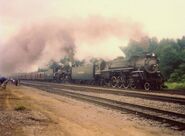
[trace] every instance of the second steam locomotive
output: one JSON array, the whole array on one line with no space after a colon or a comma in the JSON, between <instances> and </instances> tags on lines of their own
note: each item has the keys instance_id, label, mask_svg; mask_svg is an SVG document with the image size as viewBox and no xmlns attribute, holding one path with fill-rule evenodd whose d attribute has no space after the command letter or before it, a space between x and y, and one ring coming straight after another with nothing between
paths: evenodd
<instances>
[{"instance_id":1,"label":"second steam locomotive","mask_svg":"<svg viewBox=\"0 0 185 136\"><path fill-rule=\"evenodd\" d=\"M74 83L89 84L93 84L103 86L110 86L114 88L125 88L125 89L129 88L133 89L138 88L142 88L146 90L156 89L160 89L164 82L163 76L162 75L159 69L159 61L155 53L149 53L148 54L136 55L129 58L130 59L118 58L108 62L103 61L99 61L93 64L84 65L80 66L72 66L68 65L62 66L58 69L45 71L46 72L38 72L17 74L17 78L25 80L43 80L54 81Z\"/></svg>"}]
</instances>

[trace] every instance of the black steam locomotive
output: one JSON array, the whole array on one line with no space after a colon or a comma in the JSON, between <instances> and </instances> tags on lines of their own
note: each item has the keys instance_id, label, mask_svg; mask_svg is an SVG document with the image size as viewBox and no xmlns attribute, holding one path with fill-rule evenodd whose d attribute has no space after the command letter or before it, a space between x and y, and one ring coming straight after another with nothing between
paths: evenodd
<instances>
[{"instance_id":1,"label":"black steam locomotive","mask_svg":"<svg viewBox=\"0 0 185 136\"><path fill-rule=\"evenodd\" d=\"M80 66L64 66L54 72L53 76L53 80L64 82L68 82L86 84L93 84L103 86L110 86L114 88L126 88L124 89L131 88L131 89L138 88L143 88L146 90L156 89L160 89L164 82L164 79L159 69L159 61L157 57L154 53L149 54L137 55L136 55L129 58L130 59L118 58L117 59L107 62L103 61L99 61L93 64L86 65Z\"/></svg>"},{"instance_id":2,"label":"black steam locomotive","mask_svg":"<svg viewBox=\"0 0 185 136\"><path fill-rule=\"evenodd\" d=\"M103 61L97 61L96 63L87 65L78 66L64 65L57 69L50 69L44 72L21 73L15 75L16 78L26 80L30 80L51 81L64 82L75 83L96 85L105 86L110 86L114 88L122 88L126 89L129 88L133 89L138 88L142 88L146 90L156 89L160 89L164 82L164 79L159 69L159 61L157 57L154 53L149 54L135 55L127 59L125 59L121 57L108 62Z\"/></svg>"}]
</instances>

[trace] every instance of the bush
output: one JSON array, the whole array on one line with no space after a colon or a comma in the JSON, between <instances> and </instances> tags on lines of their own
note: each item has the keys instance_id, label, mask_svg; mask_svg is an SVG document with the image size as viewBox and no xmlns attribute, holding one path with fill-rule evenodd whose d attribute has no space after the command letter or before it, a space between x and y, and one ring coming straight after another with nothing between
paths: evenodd
<instances>
[{"instance_id":1,"label":"bush","mask_svg":"<svg viewBox=\"0 0 185 136\"><path fill-rule=\"evenodd\" d=\"M174 82L179 81L179 74L175 72L176 73L172 73L170 76L169 80L167 81L171 82Z\"/></svg>"},{"instance_id":2,"label":"bush","mask_svg":"<svg viewBox=\"0 0 185 136\"><path fill-rule=\"evenodd\" d=\"M172 82L185 82L185 71L184 73L185 69L185 64L180 64L182 65L178 65L180 66L176 69L174 71L170 76L169 80L167 81Z\"/></svg>"},{"instance_id":3,"label":"bush","mask_svg":"<svg viewBox=\"0 0 185 136\"><path fill-rule=\"evenodd\" d=\"M18 106L14 108L16 111L22 111L26 110L26 107L21 105Z\"/></svg>"},{"instance_id":4,"label":"bush","mask_svg":"<svg viewBox=\"0 0 185 136\"><path fill-rule=\"evenodd\" d=\"M165 85L170 89L185 89L185 82L178 82L180 83L175 82L171 83L173 82L166 82Z\"/></svg>"}]
</instances>

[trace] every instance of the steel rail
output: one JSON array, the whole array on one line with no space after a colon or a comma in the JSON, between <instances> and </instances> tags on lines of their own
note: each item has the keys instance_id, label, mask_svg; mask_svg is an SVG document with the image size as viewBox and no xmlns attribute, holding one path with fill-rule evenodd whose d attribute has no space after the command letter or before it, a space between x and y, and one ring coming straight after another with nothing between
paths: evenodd
<instances>
[{"instance_id":1,"label":"steel rail","mask_svg":"<svg viewBox=\"0 0 185 136\"><path fill-rule=\"evenodd\" d=\"M149 94L149 93L146 94L138 92L124 91L112 89L100 88L95 87L79 86L68 86L61 84L49 84L45 82L38 82L39 84L46 85L54 85L58 87L64 87L69 88L75 90L87 92L93 92L98 93L96 92L100 93L111 94L122 96L132 97L137 98L135 97L140 98L141 98L149 100L159 101L171 103L175 103L183 105L185 105L185 98L176 97L172 96L165 96L153 94ZM35 80L34 82L30 82L32 83L37 83ZM22 82L28 84L29 82Z\"/></svg>"}]
</instances>

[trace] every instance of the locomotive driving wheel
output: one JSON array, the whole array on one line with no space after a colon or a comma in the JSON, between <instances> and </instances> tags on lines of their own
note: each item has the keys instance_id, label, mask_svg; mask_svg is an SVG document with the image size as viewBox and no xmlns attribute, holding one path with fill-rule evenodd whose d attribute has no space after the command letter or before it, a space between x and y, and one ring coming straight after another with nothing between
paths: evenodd
<instances>
[{"instance_id":1,"label":"locomotive driving wheel","mask_svg":"<svg viewBox=\"0 0 185 136\"><path fill-rule=\"evenodd\" d=\"M118 80L119 80L118 87L118 88L122 88L126 89L130 86L129 85L124 77L120 77L119 75Z\"/></svg>"},{"instance_id":2,"label":"locomotive driving wheel","mask_svg":"<svg viewBox=\"0 0 185 136\"><path fill-rule=\"evenodd\" d=\"M122 86L123 78L119 76L118 79L119 81L117 86L118 88L122 88L123 84Z\"/></svg>"},{"instance_id":3,"label":"locomotive driving wheel","mask_svg":"<svg viewBox=\"0 0 185 136\"><path fill-rule=\"evenodd\" d=\"M129 87L129 85L127 81L126 80L123 84L123 88L126 89L130 88Z\"/></svg>"},{"instance_id":4,"label":"locomotive driving wheel","mask_svg":"<svg viewBox=\"0 0 185 136\"><path fill-rule=\"evenodd\" d=\"M117 87L119 83L119 79L115 76L114 75L111 79L111 85L113 88Z\"/></svg>"},{"instance_id":5,"label":"locomotive driving wheel","mask_svg":"<svg viewBox=\"0 0 185 136\"><path fill-rule=\"evenodd\" d=\"M136 89L136 84L134 80L132 79L130 79L129 83L129 87L132 89Z\"/></svg>"},{"instance_id":6,"label":"locomotive driving wheel","mask_svg":"<svg viewBox=\"0 0 185 136\"><path fill-rule=\"evenodd\" d=\"M151 86L149 82L145 82L144 85L144 89L147 91L151 90Z\"/></svg>"}]
</instances>

